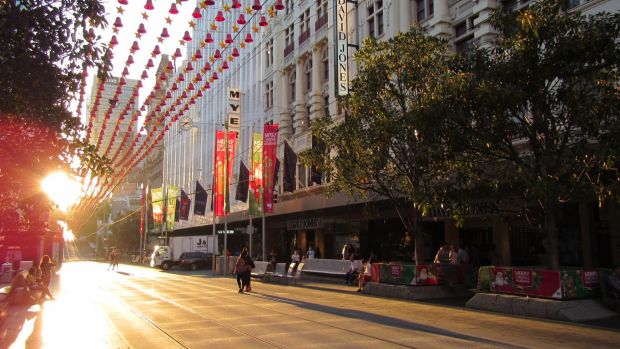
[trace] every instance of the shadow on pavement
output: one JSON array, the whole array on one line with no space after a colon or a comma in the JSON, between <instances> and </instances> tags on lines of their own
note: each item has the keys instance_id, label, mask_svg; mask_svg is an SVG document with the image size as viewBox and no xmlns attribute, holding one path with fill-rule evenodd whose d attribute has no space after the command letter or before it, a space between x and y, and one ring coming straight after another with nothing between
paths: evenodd
<instances>
[{"instance_id":1,"label":"shadow on pavement","mask_svg":"<svg viewBox=\"0 0 620 349\"><path fill-rule=\"evenodd\" d=\"M9 308L9 315L5 322L0 327L0 347L5 348L10 347L17 339L24 328L28 326L34 326L35 318L41 318L42 308L37 304L32 306L22 305L11 305Z\"/></svg>"},{"instance_id":2,"label":"shadow on pavement","mask_svg":"<svg viewBox=\"0 0 620 349\"><path fill-rule=\"evenodd\" d=\"M416 323L396 318L353 309L339 308L286 298L284 297L269 295L256 292L248 294L259 296L273 301L286 303L310 310L322 312L347 318L373 322L377 324L415 331L424 332L437 335L474 342L487 345L498 346L510 348L524 348L512 344L468 335L451 331L445 329Z\"/></svg>"}]
</instances>

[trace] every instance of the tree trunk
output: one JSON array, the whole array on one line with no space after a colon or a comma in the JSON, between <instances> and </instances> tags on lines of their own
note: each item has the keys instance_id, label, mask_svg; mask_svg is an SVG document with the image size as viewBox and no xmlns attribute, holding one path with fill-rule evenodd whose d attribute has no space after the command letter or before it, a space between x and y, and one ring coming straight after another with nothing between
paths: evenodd
<instances>
[{"instance_id":1,"label":"tree trunk","mask_svg":"<svg viewBox=\"0 0 620 349\"><path fill-rule=\"evenodd\" d=\"M424 259L425 258L424 253L424 234L419 228L414 235L415 246L414 249L415 261L416 265L422 264L425 262Z\"/></svg>"},{"instance_id":2,"label":"tree trunk","mask_svg":"<svg viewBox=\"0 0 620 349\"><path fill-rule=\"evenodd\" d=\"M559 240L558 217L558 205L554 202L548 202L544 210L545 215L544 220L545 224L546 244L547 266L553 270L558 270L560 266L559 263Z\"/></svg>"}]
</instances>

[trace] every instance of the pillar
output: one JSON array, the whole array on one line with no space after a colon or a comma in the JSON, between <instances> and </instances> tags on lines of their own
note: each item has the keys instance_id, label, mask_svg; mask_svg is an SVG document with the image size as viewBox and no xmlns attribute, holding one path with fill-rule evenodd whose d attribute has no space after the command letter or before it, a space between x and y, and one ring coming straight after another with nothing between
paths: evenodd
<instances>
[{"instance_id":1,"label":"pillar","mask_svg":"<svg viewBox=\"0 0 620 349\"><path fill-rule=\"evenodd\" d=\"M399 21L400 29L399 27L400 32L407 32L410 30L411 22L411 13L412 9L411 4L411 0L400 0L398 9L399 13Z\"/></svg>"},{"instance_id":2,"label":"pillar","mask_svg":"<svg viewBox=\"0 0 620 349\"><path fill-rule=\"evenodd\" d=\"M307 115L305 104L305 92L304 90L306 85L304 69L304 62L302 58L299 58L296 63L295 69L296 69L295 97L294 108L295 115L294 120L294 126L296 130L296 134L300 134L304 132L307 128L308 124L307 119Z\"/></svg>"},{"instance_id":3,"label":"pillar","mask_svg":"<svg viewBox=\"0 0 620 349\"><path fill-rule=\"evenodd\" d=\"M279 87L274 86L275 111L279 113L279 124L280 126L279 131L282 139L289 139L292 134L292 123L289 110L289 98L290 94L288 82L288 72L286 71L282 72L278 71L274 74L274 81Z\"/></svg>"},{"instance_id":4,"label":"pillar","mask_svg":"<svg viewBox=\"0 0 620 349\"><path fill-rule=\"evenodd\" d=\"M500 256L504 266L511 266L510 236L509 232L511 228L505 223L501 217L493 217L492 222L493 238L493 242L496 248L496 253Z\"/></svg>"},{"instance_id":5,"label":"pillar","mask_svg":"<svg viewBox=\"0 0 620 349\"><path fill-rule=\"evenodd\" d=\"M430 36L435 36L444 39L450 39L453 35L453 31L449 11L448 0L434 0L434 13L431 19L430 28L432 28L429 33Z\"/></svg>"},{"instance_id":6,"label":"pillar","mask_svg":"<svg viewBox=\"0 0 620 349\"><path fill-rule=\"evenodd\" d=\"M323 46L315 45L312 50L312 81L311 102L311 106L310 110L312 114L307 117L310 119L321 116L324 116L323 107L324 102L323 100L321 71L322 73L322 64L321 53Z\"/></svg>"}]
</instances>

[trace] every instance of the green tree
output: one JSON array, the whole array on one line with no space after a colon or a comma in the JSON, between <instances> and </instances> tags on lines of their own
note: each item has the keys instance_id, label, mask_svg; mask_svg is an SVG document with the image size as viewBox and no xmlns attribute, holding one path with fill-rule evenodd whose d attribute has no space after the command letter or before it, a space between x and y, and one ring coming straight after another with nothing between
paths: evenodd
<instances>
[{"instance_id":1,"label":"green tree","mask_svg":"<svg viewBox=\"0 0 620 349\"><path fill-rule=\"evenodd\" d=\"M125 251L139 248L140 234L139 235L140 227L140 210L132 212L126 212L117 216L114 222L110 227L112 234L110 245Z\"/></svg>"},{"instance_id":2,"label":"green tree","mask_svg":"<svg viewBox=\"0 0 620 349\"><path fill-rule=\"evenodd\" d=\"M462 84L465 76L454 71L450 65L450 53L447 43L440 39L428 36L421 29L415 28L407 33L402 33L386 41L367 39L355 56L359 69L357 77L353 80L351 94L338 101L345 111L344 120L319 119L313 121L312 132L325 147L318 147L302 154L303 161L321 168L332 180L329 185L328 192L340 191L374 200L388 200L393 205L406 230L411 233L415 241L415 256L417 261L423 260L420 227L420 219L429 209L443 207L456 216L459 199L450 192L454 188L468 187L467 171L460 167L468 164L460 162L453 147L459 142L459 136L454 130L447 127L446 119L452 98L447 98Z\"/></svg>"},{"instance_id":3,"label":"green tree","mask_svg":"<svg viewBox=\"0 0 620 349\"><path fill-rule=\"evenodd\" d=\"M37 209L27 202L41 197L39 188L41 179L49 172L59 169L69 170L70 164L76 157L80 159L84 169L90 169L97 173L110 170L105 161L97 156L93 147L86 144L81 135L82 128L79 118L70 114L70 102L79 94L85 68L103 65L101 54L103 47L97 42L100 38L93 34L105 25L104 8L99 0L65 0L61 1L25 0L7 0L0 2L0 95L0 219L3 223L0 231L16 231L34 228L44 220L34 219Z\"/></svg>"},{"instance_id":4,"label":"green tree","mask_svg":"<svg viewBox=\"0 0 620 349\"><path fill-rule=\"evenodd\" d=\"M544 0L519 12L499 11L491 18L500 38L490 47L477 49L462 67L470 78L460 111L454 113L455 128L462 129L468 142L465 154L474 162L487 164L481 167L482 177L497 189L496 197L520 197L521 208L544 228L549 267L557 269L559 265L559 235L558 216L562 203L582 199L603 202L611 198L617 199L619 177L617 168L620 104L619 83L620 44L620 14L601 13L587 18L577 12L566 12L560 0Z\"/></svg>"}]
</instances>

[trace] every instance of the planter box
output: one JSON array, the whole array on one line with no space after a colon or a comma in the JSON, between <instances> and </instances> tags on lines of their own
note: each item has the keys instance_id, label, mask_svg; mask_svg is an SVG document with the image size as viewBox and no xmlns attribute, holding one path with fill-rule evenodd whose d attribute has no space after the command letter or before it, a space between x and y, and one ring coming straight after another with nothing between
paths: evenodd
<instances>
[{"instance_id":1,"label":"planter box","mask_svg":"<svg viewBox=\"0 0 620 349\"><path fill-rule=\"evenodd\" d=\"M442 264L424 264L420 265L391 263L391 264L377 263L373 265L373 275L378 274L378 282L394 284L423 286L424 285L437 285L445 283L448 280L452 280L452 284L462 284L464 279L463 274L463 270L460 265ZM378 269L378 273L374 273L374 269Z\"/></svg>"},{"instance_id":2,"label":"planter box","mask_svg":"<svg viewBox=\"0 0 620 349\"><path fill-rule=\"evenodd\" d=\"M500 293L565 300L575 299L590 298L596 296L600 290L600 285L599 281L601 276L599 270L593 269L571 269L567 268L555 271L554 270L527 268L490 267L490 291L496 293Z\"/></svg>"}]
</instances>

